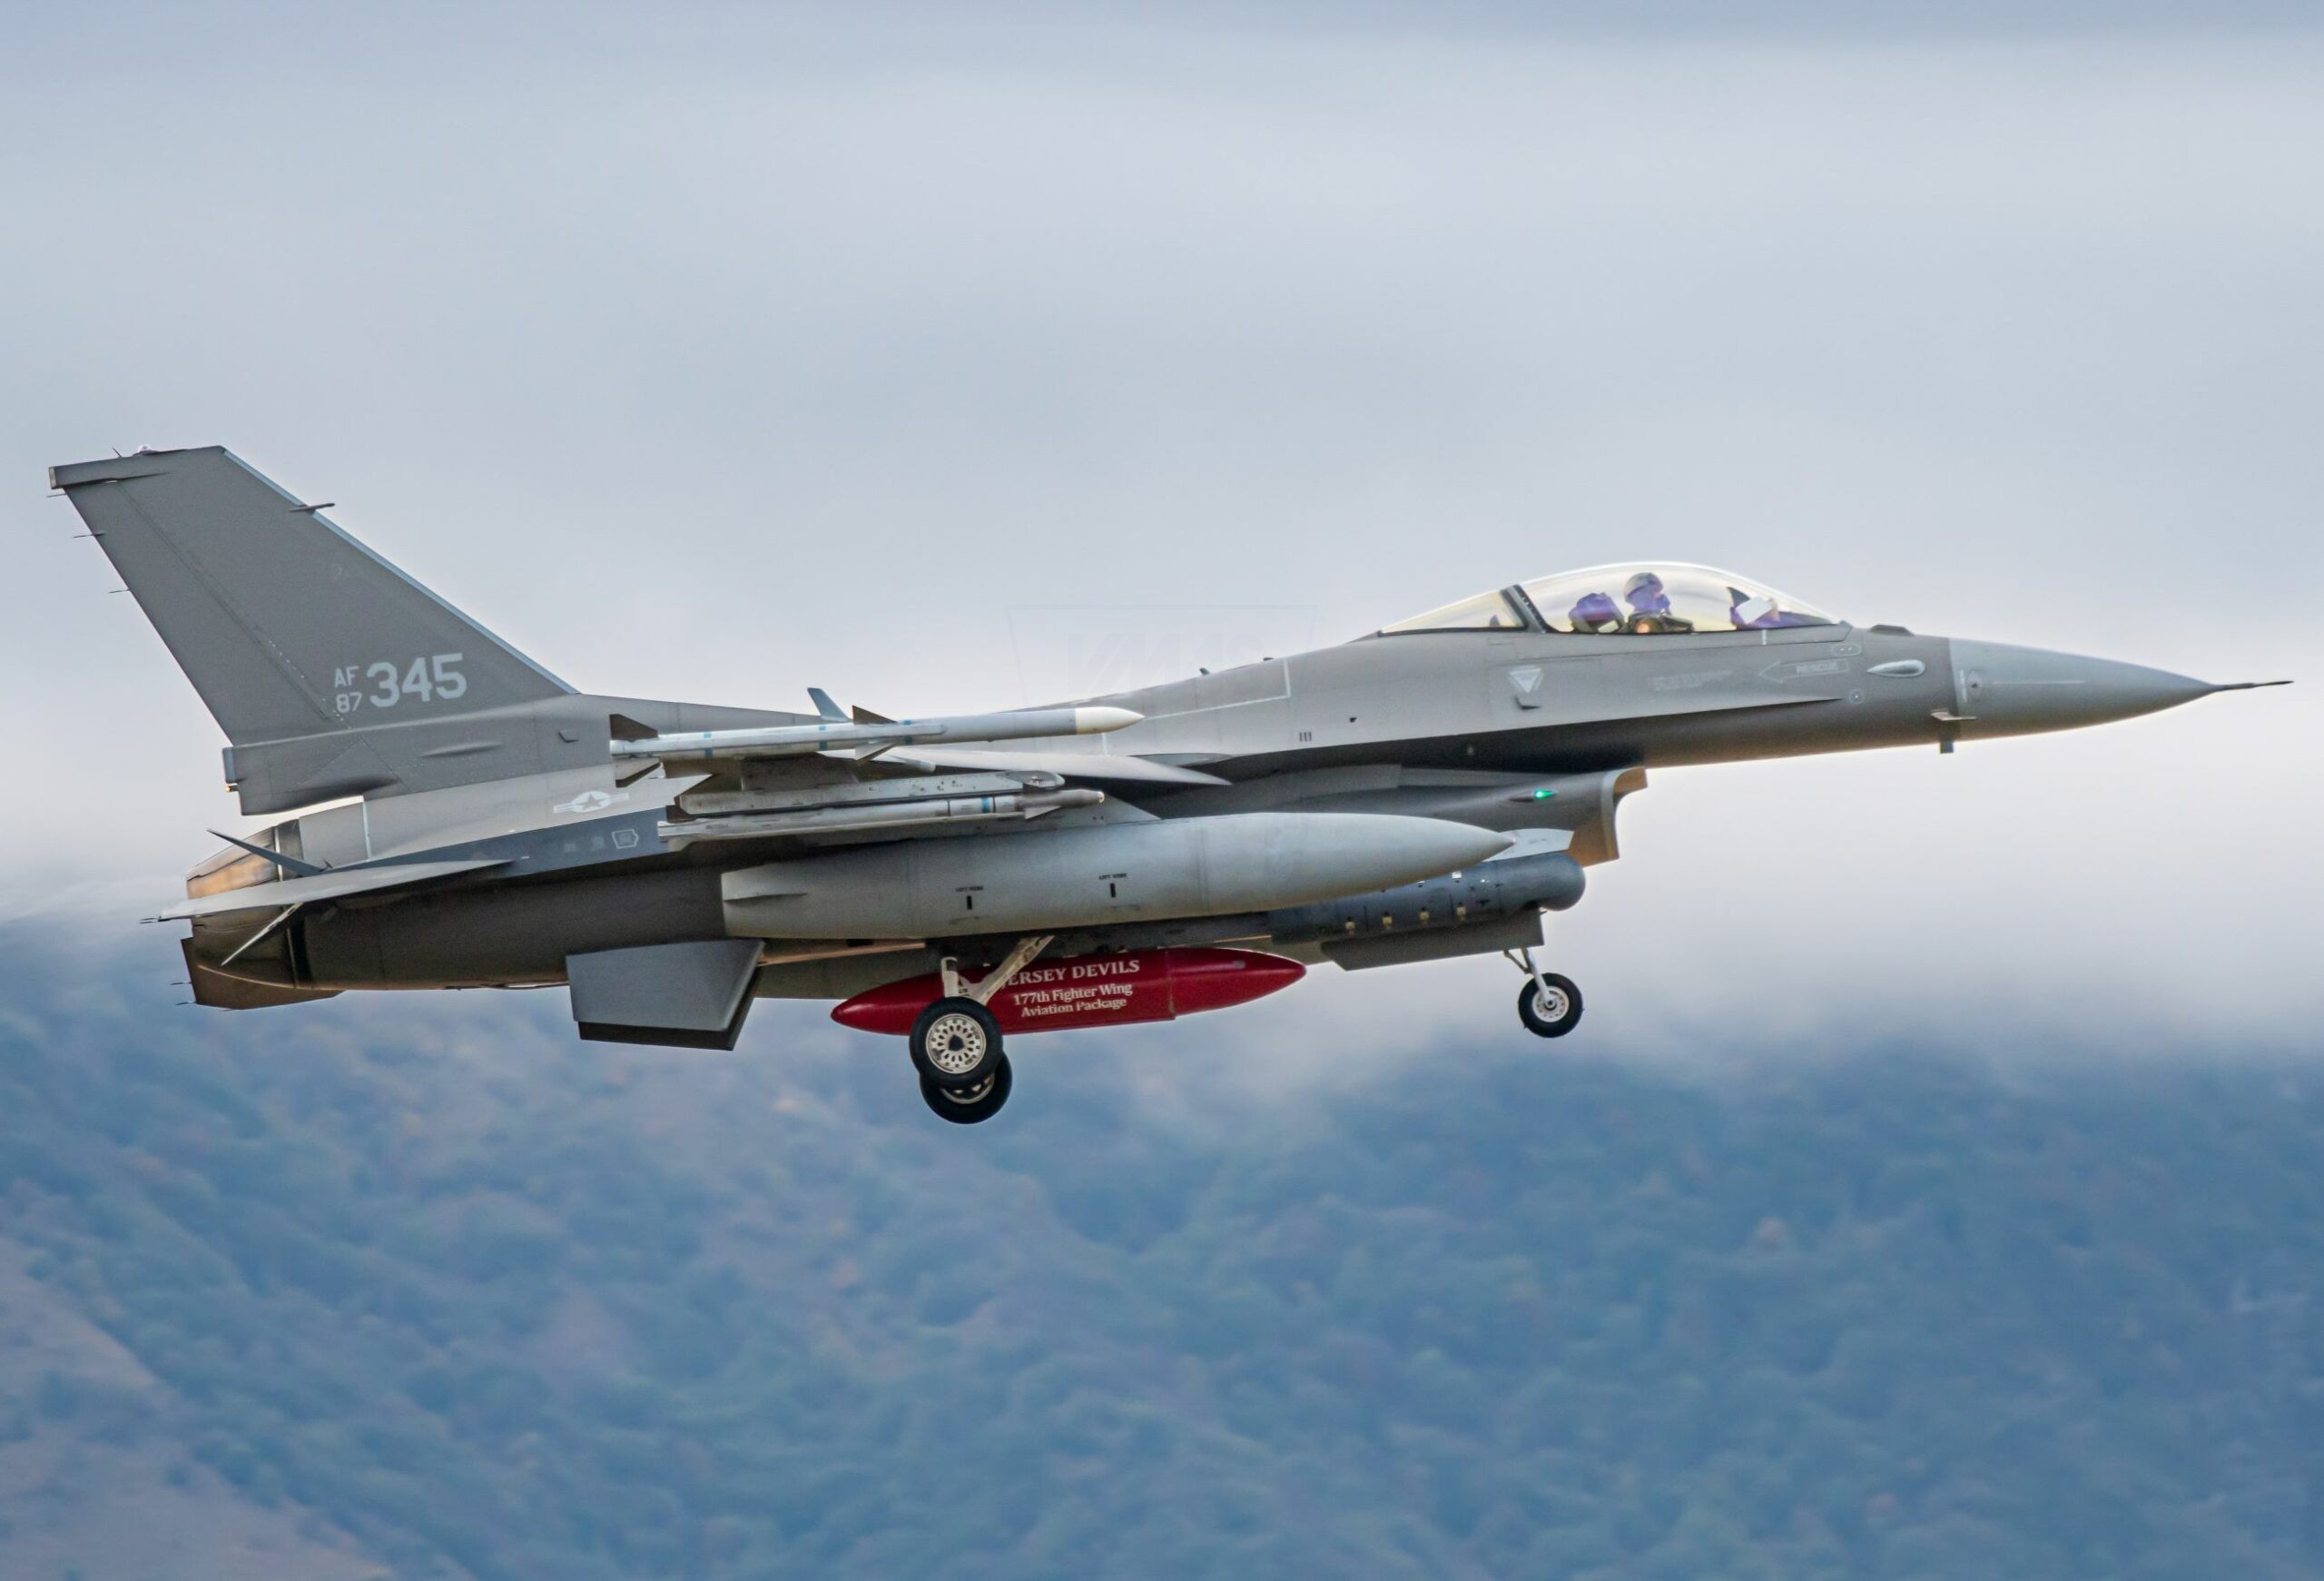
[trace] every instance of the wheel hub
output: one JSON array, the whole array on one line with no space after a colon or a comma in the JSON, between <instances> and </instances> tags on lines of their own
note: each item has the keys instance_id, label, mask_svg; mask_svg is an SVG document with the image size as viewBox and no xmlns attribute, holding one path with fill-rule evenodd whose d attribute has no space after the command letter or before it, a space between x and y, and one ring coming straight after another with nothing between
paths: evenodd
<instances>
[{"instance_id":1,"label":"wheel hub","mask_svg":"<svg viewBox=\"0 0 2324 1581\"><path fill-rule=\"evenodd\" d=\"M1564 991L1552 985L1541 984L1536 986L1533 1002L1537 1013L1546 1021L1554 1021L1565 1015L1570 1008L1569 999Z\"/></svg>"},{"instance_id":2,"label":"wheel hub","mask_svg":"<svg viewBox=\"0 0 2324 1581\"><path fill-rule=\"evenodd\" d=\"M943 1074L956 1076L974 1072L986 1057L987 1041L983 1028L971 1016L953 1012L937 1019L927 1031L925 1054L931 1068Z\"/></svg>"}]
</instances>

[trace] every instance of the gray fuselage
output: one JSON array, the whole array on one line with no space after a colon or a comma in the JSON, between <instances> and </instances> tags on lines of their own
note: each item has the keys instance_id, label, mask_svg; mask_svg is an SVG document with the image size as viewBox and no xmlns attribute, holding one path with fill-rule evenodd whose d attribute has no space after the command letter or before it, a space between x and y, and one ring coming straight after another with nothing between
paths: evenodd
<instances>
[{"instance_id":1,"label":"gray fuselage","mask_svg":"<svg viewBox=\"0 0 2324 1581\"><path fill-rule=\"evenodd\" d=\"M980 859L1004 872L1055 847L1016 845L1076 830L1093 849L1090 880L1115 874L1103 842L1131 838L1123 814L1167 821L1281 812L1397 815L1554 835L1565 865L1541 868L1541 904L1571 904L1581 867L1614 856L1613 806L1654 767L1950 741L1990 722L1964 716L1965 677L1949 640L1846 626L1640 637L1533 631L1454 631L1384 635L1096 700L1141 713L1142 722L1106 736L1034 743L1051 755L1133 756L1196 769L1223 783L1138 786L1088 813L903 840L740 843L668 853L652 835L661 804L648 782L615 794L646 805L426 849L520 853L508 867L446 888L343 904L300 918L275 950L255 950L235 964L240 973L305 991L557 982L568 955L684 939L755 935L767 941L760 993L831 995L925 970L936 953L992 957L1025 930L1068 930L1078 949L1216 938L1275 941L1281 919L1316 899L1187 917L1134 904L1112 919L1078 910L899 914L891 904L861 931L833 928L825 912L797 928L728 895L738 874L770 865L831 872L844 893L880 893L880 877L840 871L895 852L894 862ZM396 798L395 822L416 831L453 825L452 804L475 804L485 787L459 787ZM532 797L545 807L581 800L568 777ZM222 954L248 932L228 925L199 954ZM524 800L524 786L502 780L490 788L499 807Z\"/></svg>"}]
</instances>

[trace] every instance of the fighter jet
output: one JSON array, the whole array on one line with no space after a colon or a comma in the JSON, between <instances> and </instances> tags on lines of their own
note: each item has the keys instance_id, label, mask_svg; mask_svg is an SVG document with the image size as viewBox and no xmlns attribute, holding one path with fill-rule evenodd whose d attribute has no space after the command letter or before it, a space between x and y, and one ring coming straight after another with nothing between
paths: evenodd
<instances>
[{"instance_id":1,"label":"fighter jet","mask_svg":"<svg viewBox=\"0 0 2324 1581\"><path fill-rule=\"evenodd\" d=\"M275 819L198 865L158 919L191 924L182 945L196 1003L233 1011L293 1004L353 990L566 986L580 1038L732 1050L757 998L830 1000L842 1024L902 1038L931 1111L960 1124L990 1119L1012 1091L1006 1041L1040 1032L1168 1019L1253 1001L1324 963L1350 971L1501 954L1519 971L1518 1016L1539 1037L1565 1036L1582 1017L1581 989L1541 963L1543 915L1578 902L1588 869L1616 860L1618 808L1661 766L1982 739L2118 721L2255 683L2212 685L2146 667L1848 622L1742 576L1688 564L1602 566L1492 588L1334 646L1130 692L970 716L888 717L808 688L812 714L579 693L222 448L148 450L50 469L226 736L223 773L245 815Z\"/></svg>"}]
</instances>

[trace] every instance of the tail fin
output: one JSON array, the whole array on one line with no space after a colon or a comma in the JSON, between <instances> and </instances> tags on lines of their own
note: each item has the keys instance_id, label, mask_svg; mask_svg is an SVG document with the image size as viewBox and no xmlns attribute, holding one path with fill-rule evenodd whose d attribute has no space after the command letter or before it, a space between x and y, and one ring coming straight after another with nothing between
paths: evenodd
<instances>
[{"instance_id":1,"label":"tail fin","mask_svg":"<svg viewBox=\"0 0 2324 1581\"><path fill-rule=\"evenodd\" d=\"M227 736L238 746L527 703L569 693L572 688L412 580L222 448L158 451L52 468L51 484L65 492Z\"/></svg>"}]
</instances>

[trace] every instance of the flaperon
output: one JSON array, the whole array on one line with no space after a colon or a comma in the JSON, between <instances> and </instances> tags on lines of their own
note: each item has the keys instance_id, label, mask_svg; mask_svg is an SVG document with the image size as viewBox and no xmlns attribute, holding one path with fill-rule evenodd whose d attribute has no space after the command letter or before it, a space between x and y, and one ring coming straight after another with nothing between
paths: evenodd
<instances>
[{"instance_id":1,"label":"flaperon","mask_svg":"<svg viewBox=\"0 0 2324 1581\"><path fill-rule=\"evenodd\" d=\"M227 736L225 775L246 814L285 815L197 867L165 917L192 922L183 950L199 1002L232 1010L286 1004L355 989L566 984L582 1037L732 1048L754 996L835 999L842 1023L905 1035L930 1107L956 1122L987 1119L1009 1093L1007 1033L1166 1018L1243 1003L1295 981L1305 962L1355 969L1500 952L1521 966L1520 1016L1541 1036L1564 1034L1582 1013L1574 984L1535 965L1543 911L1574 904L1587 866L1614 859L1617 807L1659 766L1974 739L2122 720L2227 689L2144 667L1848 623L1737 575L1682 564L1600 567L1489 590L1335 647L1051 708L895 720L812 693L812 716L579 694L220 448L146 452L51 469Z\"/></svg>"}]
</instances>

